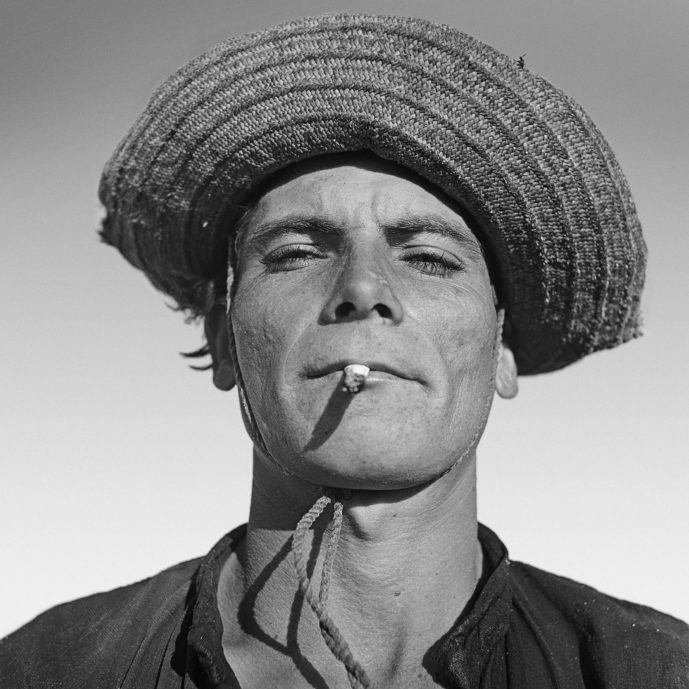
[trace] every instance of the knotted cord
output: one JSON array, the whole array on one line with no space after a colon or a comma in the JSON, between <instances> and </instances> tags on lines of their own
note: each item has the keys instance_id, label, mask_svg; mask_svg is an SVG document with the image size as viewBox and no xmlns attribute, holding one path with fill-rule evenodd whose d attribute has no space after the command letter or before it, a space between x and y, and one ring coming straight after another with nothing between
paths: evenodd
<instances>
[{"instance_id":1,"label":"knotted cord","mask_svg":"<svg viewBox=\"0 0 689 689\"><path fill-rule=\"evenodd\" d=\"M320 630L326 644L336 659L344 665L347 672L349 682L352 689L370 689L371 685L365 670L354 657L346 641L327 611L327 604L331 572L340 537L343 515L342 492L327 490L302 517L295 528L292 538L292 546L293 560L300 588L306 600L318 619ZM320 590L317 597L314 591L307 570L308 559L305 553L305 542L307 534L315 522L332 501L333 505L332 527L321 572Z\"/></svg>"}]
</instances>

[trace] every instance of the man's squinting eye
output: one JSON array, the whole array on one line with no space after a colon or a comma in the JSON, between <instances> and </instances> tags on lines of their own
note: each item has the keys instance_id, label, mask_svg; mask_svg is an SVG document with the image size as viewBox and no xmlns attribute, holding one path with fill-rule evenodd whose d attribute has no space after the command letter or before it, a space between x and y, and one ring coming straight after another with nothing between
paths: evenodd
<instances>
[{"instance_id":1,"label":"man's squinting eye","mask_svg":"<svg viewBox=\"0 0 689 689\"><path fill-rule=\"evenodd\" d=\"M294 270L305 266L315 259L321 258L325 255L323 250L317 246L312 244L292 244L275 248L260 260L266 266L268 271L271 272Z\"/></svg>"},{"instance_id":2,"label":"man's squinting eye","mask_svg":"<svg viewBox=\"0 0 689 689\"><path fill-rule=\"evenodd\" d=\"M441 249L429 247L411 247L401 254L401 260L423 273L434 276L443 277L447 277L460 271L464 268L463 263L453 255Z\"/></svg>"}]
</instances>

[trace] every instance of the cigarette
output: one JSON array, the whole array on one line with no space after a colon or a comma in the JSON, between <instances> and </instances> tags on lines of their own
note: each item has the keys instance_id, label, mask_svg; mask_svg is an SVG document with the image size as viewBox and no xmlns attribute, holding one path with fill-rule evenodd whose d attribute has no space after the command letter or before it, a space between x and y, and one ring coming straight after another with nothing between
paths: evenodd
<instances>
[{"instance_id":1,"label":"cigarette","mask_svg":"<svg viewBox=\"0 0 689 689\"><path fill-rule=\"evenodd\" d=\"M366 379L370 372L369 367L359 364L351 364L344 367L344 371L343 390L344 390L352 394L358 393L363 386Z\"/></svg>"}]
</instances>

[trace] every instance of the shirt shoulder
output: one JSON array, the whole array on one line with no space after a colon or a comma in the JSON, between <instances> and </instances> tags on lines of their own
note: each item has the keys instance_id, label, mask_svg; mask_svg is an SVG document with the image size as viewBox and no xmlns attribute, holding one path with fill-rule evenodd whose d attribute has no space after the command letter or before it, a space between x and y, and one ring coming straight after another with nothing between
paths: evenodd
<instances>
[{"instance_id":1,"label":"shirt shoulder","mask_svg":"<svg viewBox=\"0 0 689 689\"><path fill-rule=\"evenodd\" d=\"M584 674L610 689L626 689L656 686L666 689L689 689L689 626L681 620L648 607L609 596L591 587L522 563L511 562L510 567L514 602L534 634L543 637L544 642L561 646L561 653L574 657Z\"/></svg>"},{"instance_id":2,"label":"shirt shoulder","mask_svg":"<svg viewBox=\"0 0 689 689\"><path fill-rule=\"evenodd\" d=\"M45 687L74 689L118 686L137 654L144 653L151 642L169 641L175 629L181 624L192 582L201 560L197 559L178 564L142 581L53 607L0 641L0 686L4 689L16 689Z\"/></svg>"}]
</instances>

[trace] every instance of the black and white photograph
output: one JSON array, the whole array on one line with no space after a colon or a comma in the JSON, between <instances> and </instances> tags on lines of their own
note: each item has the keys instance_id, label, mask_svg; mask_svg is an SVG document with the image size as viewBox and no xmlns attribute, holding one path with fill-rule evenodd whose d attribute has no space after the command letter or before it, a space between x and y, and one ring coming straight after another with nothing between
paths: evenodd
<instances>
[{"instance_id":1,"label":"black and white photograph","mask_svg":"<svg viewBox=\"0 0 689 689\"><path fill-rule=\"evenodd\" d=\"M689 242L686 201L689 184L689 7L685 2L500 0L157 1L5 0L0 8L1 229L0 276L5 297L0 427L0 689L689 689L689 452L687 445Z\"/></svg>"}]
</instances>

